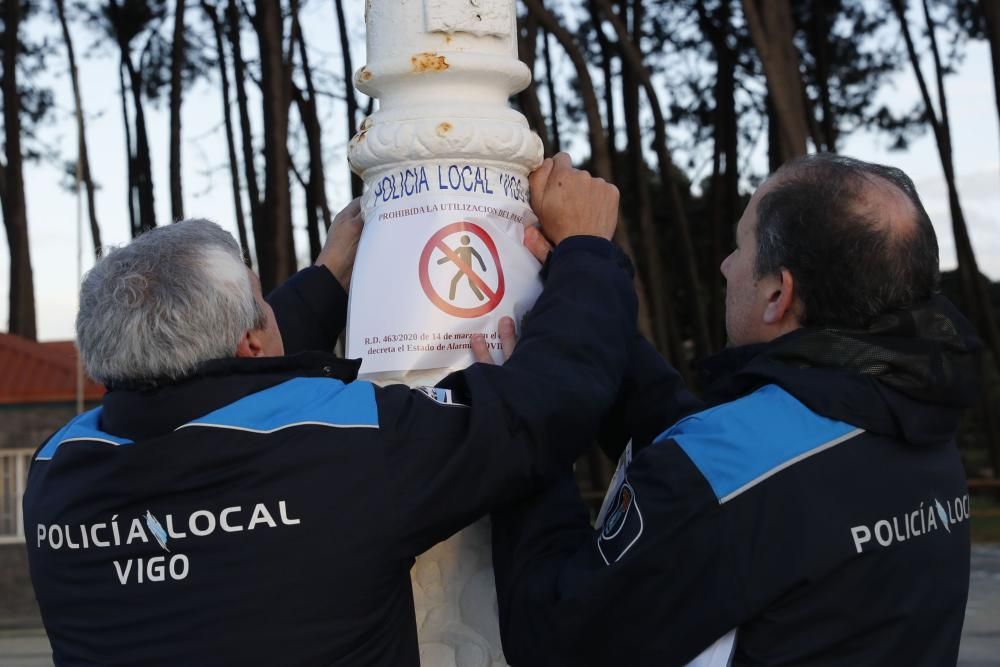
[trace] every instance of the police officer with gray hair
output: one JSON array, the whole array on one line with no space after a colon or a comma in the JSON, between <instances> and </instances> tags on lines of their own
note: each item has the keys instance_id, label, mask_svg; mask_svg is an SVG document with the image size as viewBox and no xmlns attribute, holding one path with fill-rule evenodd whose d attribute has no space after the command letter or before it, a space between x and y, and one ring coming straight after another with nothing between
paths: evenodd
<instances>
[{"instance_id":1,"label":"police officer with gray hair","mask_svg":"<svg viewBox=\"0 0 1000 667\"><path fill-rule=\"evenodd\" d=\"M344 323L347 283L361 225L357 202L339 216L318 264L292 277L265 302L232 237L211 223L195 219L156 229L103 257L83 281L77 343L89 374L109 387L101 406L74 419L39 448L32 463L24 503L31 577L57 665L418 665L417 632L409 573L415 556L496 507L528 494L579 454L618 390L636 326L630 266L609 240L617 222L618 190L577 170L561 154L531 176L532 203L548 235L560 241L545 268L545 287L525 327L520 348L503 368L479 363L424 391L357 381L358 363L329 354Z\"/></svg>"}]
</instances>

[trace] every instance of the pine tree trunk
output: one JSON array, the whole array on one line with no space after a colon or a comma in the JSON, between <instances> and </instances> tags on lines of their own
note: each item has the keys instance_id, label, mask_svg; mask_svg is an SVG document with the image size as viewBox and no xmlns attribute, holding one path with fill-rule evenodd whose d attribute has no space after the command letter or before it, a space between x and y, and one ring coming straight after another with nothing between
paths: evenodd
<instances>
[{"instance_id":1,"label":"pine tree trunk","mask_svg":"<svg viewBox=\"0 0 1000 667\"><path fill-rule=\"evenodd\" d=\"M231 184L232 188L237 229L241 248L244 258L249 262L251 256L244 212L238 162L230 104L230 88L224 40L224 30L216 8L206 0L201 0L201 6L213 29L221 83L222 103Z\"/></svg>"},{"instance_id":2,"label":"pine tree trunk","mask_svg":"<svg viewBox=\"0 0 1000 667\"><path fill-rule=\"evenodd\" d=\"M243 160L253 234L258 273L261 273L268 244L267 233L262 218L262 209L249 114L249 108L246 90L246 67L242 54L240 16L235 0L229 0L225 11L229 37L233 55L234 76L240 124Z\"/></svg>"},{"instance_id":3,"label":"pine tree trunk","mask_svg":"<svg viewBox=\"0 0 1000 667\"><path fill-rule=\"evenodd\" d=\"M648 70L644 65L642 55L620 19L612 10L608 0L595 0L605 17L612 25L616 33L624 65L629 67L643 87L654 121L654 148L657 155L661 185L668 200L669 211L678 236L678 243L685 269L685 281L690 295L691 317L695 347L699 355L708 355L712 349L707 322L703 289L689 224L679 189L673 175L676 168L673 163L667 146L666 123L658 97ZM656 235L648 237L651 242L656 239Z\"/></svg>"},{"instance_id":4,"label":"pine tree trunk","mask_svg":"<svg viewBox=\"0 0 1000 667\"><path fill-rule=\"evenodd\" d=\"M546 69L546 87L549 105L551 134L553 151L557 153L562 150L562 144L560 135L558 115L558 105L555 93L554 86L555 86L550 51L548 31L542 28L543 57Z\"/></svg>"},{"instance_id":5,"label":"pine tree trunk","mask_svg":"<svg viewBox=\"0 0 1000 667\"><path fill-rule=\"evenodd\" d=\"M828 11L824 4L816 2L809 27L811 35L812 48L816 64L816 74L819 93L819 103L822 115L819 131L824 151L834 153L837 149L838 131L832 103L829 77L830 59L828 34L830 29Z\"/></svg>"},{"instance_id":6,"label":"pine tree trunk","mask_svg":"<svg viewBox=\"0 0 1000 667\"><path fill-rule=\"evenodd\" d=\"M136 185L138 197L139 211L139 233L147 231L156 227L156 220L154 194L151 165L151 159L142 100L142 83L140 75L133 65L130 57L126 52L123 56L127 72L129 76L135 114L135 127L136 139L135 162Z\"/></svg>"},{"instance_id":7,"label":"pine tree trunk","mask_svg":"<svg viewBox=\"0 0 1000 667\"><path fill-rule=\"evenodd\" d=\"M518 100L520 108L526 117L530 127L534 130L541 140L543 145L543 155L553 155L552 148L548 130L542 113L538 96L538 89L537 78L535 74L536 54L538 34L538 22L536 17L529 12L525 17L518 19L519 30L518 41L519 59L527 65L532 74L532 80L529 86L519 93Z\"/></svg>"},{"instance_id":8,"label":"pine tree trunk","mask_svg":"<svg viewBox=\"0 0 1000 667\"><path fill-rule=\"evenodd\" d=\"M923 6L935 69L940 117L935 111L930 92L923 74L905 13L905 0L892 0L892 6L900 23L907 50L925 106L925 116L933 131L948 190L954 238L965 307L969 310L1000 369L1000 336L986 280L980 273L972 246L958 192L953 160L950 123L943 79L944 74L934 30L925 0Z\"/></svg>"},{"instance_id":9,"label":"pine tree trunk","mask_svg":"<svg viewBox=\"0 0 1000 667\"><path fill-rule=\"evenodd\" d=\"M746 21L755 46L762 62L775 114L778 121L779 155L781 163L806 154L809 130L798 55L794 42L794 24L789 0L742 0Z\"/></svg>"},{"instance_id":10,"label":"pine tree trunk","mask_svg":"<svg viewBox=\"0 0 1000 667\"><path fill-rule=\"evenodd\" d=\"M64 0L55 0L58 17L67 51L70 76L74 99L75 118L78 135L78 157L80 177L84 184L87 197L87 204L89 224L94 248L95 258L100 258L102 247L100 230L97 219L94 192L95 188L90 169L85 130L85 125L79 81L74 49L65 14L65 5Z\"/></svg>"},{"instance_id":11,"label":"pine tree trunk","mask_svg":"<svg viewBox=\"0 0 1000 667\"><path fill-rule=\"evenodd\" d=\"M263 111L265 171L265 192L263 204L263 217L269 232L264 239L257 238L257 243L265 245L265 255L270 261L260 263L261 281L264 292L269 292L293 273L297 265L292 234L289 172L290 165L287 144L289 121L290 79L283 52L283 29L280 2L265 0L257 4L257 13L254 22L258 38L261 63L261 84Z\"/></svg>"},{"instance_id":12,"label":"pine tree trunk","mask_svg":"<svg viewBox=\"0 0 1000 667\"><path fill-rule=\"evenodd\" d=\"M714 14L709 14L704 5L698 3L699 21L702 31L712 44L716 56L717 74L714 89L715 109L713 115L714 144L711 213L712 227L711 256L709 262L709 324L714 348L721 348L725 343L725 288L719 267L732 246L733 229L738 215L739 192L738 181L738 128L736 110L736 55L728 45L727 38L731 31L731 14L729 2L722 2Z\"/></svg>"},{"instance_id":13,"label":"pine tree trunk","mask_svg":"<svg viewBox=\"0 0 1000 667\"><path fill-rule=\"evenodd\" d=\"M573 64L579 80L579 91L587 120L591 152L591 167L593 174L606 180L611 181L611 158L606 135L603 130L597 97L586 63L581 51L569 33L544 6L540 0L523 0L530 13L535 15L544 29L553 34ZM650 315L649 300L644 281L637 274L635 284L639 308L638 325L640 332L650 340L654 340L652 321ZM630 240L623 225L618 224L614 239L628 256L634 260L635 254Z\"/></svg>"},{"instance_id":14,"label":"pine tree trunk","mask_svg":"<svg viewBox=\"0 0 1000 667\"><path fill-rule=\"evenodd\" d=\"M995 0L980 0L979 4L985 20L986 35L990 45L996 105L998 114L1000 117L1000 3ZM1000 474L1000 468L997 473Z\"/></svg>"},{"instance_id":15,"label":"pine tree trunk","mask_svg":"<svg viewBox=\"0 0 1000 667\"><path fill-rule=\"evenodd\" d=\"M322 246L319 231L318 205L315 200L315 195L311 182L305 179L295 165L294 160L290 160L290 169L296 180L302 188L305 196L306 227L311 261L314 262L318 256ZM293 98L300 107L304 103L304 99L297 87L293 82L292 89Z\"/></svg>"},{"instance_id":16,"label":"pine tree trunk","mask_svg":"<svg viewBox=\"0 0 1000 667\"><path fill-rule=\"evenodd\" d=\"M613 90L612 63L613 51L605 34L601 28L600 13L594 1L590 0L588 4L588 9L595 31L601 57L601 68L604 84L603 89L606 125L609 145L609 149L612 155L612 162L613 174L617 174L617 164L618 158L616 130L617 126Z\"/></svg>"},{"instance_id":17,"label":"pine tree trunk","mask_svg":"<svg viewBox=\"0 0 1000 667\"><path fill-rule=\"evenodd\" d=\"M299 106L300 116L305 127L309 152L309 188L312 194L313 203L322 219L325 231L329 229L332 221L331 214L326 195L322 143L322 128L318 113L318 100L304 38L296 11L293 15L297 45L304 79L306 84L307 100L298 90L298 97L303 101ZM355 194L352 180L352 196L360 196L360 186ZM348 96L353 99L353 90L349 85ZM353 114L356 118L357 111L355 102ZM352 173L352 179L358 177ZM363 183L358 178L358 184Z\"/></svg>"},{"instance_id":18,"label":"pine tree trunk","mask_svg":"<svg viewBox=\"0 0 1000 667\"><path fill-rule=\"evenodd\" d=\"M169 172L172 220L176 221L184 218L181 170L181 116L182 94L182 72L185 56L184 22L185 0L176 0L171 63L171 82L169 98L170 112L170 138Z\"/></svg>"},{"instance_id":19,"label":"pine tree trunk","mask_svg":"<svg viewBox=\"0 0 1000 667\"><path fill-rule=\"evenodd\" d=\"M980 274L968 231L957 188L953 159L950 123L946 96L944 90L944 72L937 43L934 24L931 19L926 0L923 1L924 16L932 53L938 92L939 115L935 111L931 95L923 73L906 16L906 0L891 0L892 7L900 24L909 57L925 107L925 116L933 131L948 190L954 238L964 305L991 352L996 367L1000 371L1000 335L986 279ZM993 458L1000 460L1000 443L993 439L990 446Z\"/></svg>"},{"instance_id":20,"label":"pine tree trunk","mask_svg":"<svg viewBox=\"0 0 1000 667\"><path fill-rule=\"evenodd\" d=\"M2 83L6 163L3 167L3 217L10 253L9 332L34 340L36 336L36 320L32 269L30 259L25 195L24 188L20 139L20 95L18 90L16 65L19 48L18 36L20 19L20 2L4 1L3 68Z\"/></svg>"},{"instance_id":21,"label":"pine tree trunk","mask_svg":"<svg viewBox=\"0 0 1000 667\"><path fill-rule=\"evenodd\" d=\"M334 0L342 55L343 71L345 86L347 134L348 142L357 131L358 104L353 85L353 68L350 50L350 42L346 25L346 19L342 0ZM361 195L363 187L363 180L348 167L350 174L352 196L357 197ZM310 91L311 100L315 98ZM326 226L329 227L329 221L325 221Z\"/></svg>"},{"instance_id":22,"label":"pine tree trunk","mask_svg":"<svg viewBox=\"0 0 1000 667\"><path fill-rule=\"evenodd\" d=\"M626 144L624 172L635 194L626 204L629 214L627 218L631 223L631 237L642 250L639 266L646 278L653 333L651 343L669 358L672 364L683 372L687 371L683 352L683 338L674 325L669 306L675 294L669 272L663 270L663 263L660 255L661 245L653 211L653 203L649 185L649 172L644 155L645 142L641 135L640 106L640 84L631 68L624 67L622 73L622 90ZM631 28L638 34L642 21L641 2L626 2L622 6L623 13L631 6ZM599 8L595 5L594 22L600 32L601 15Z\"/></svg>"},{"instance_id":23,"label":"pine tree trunk","mask_svg":"<svg viewBox=\"0 0 1000 667\"><path fill-rule=\"evenodd\" d=\"M126 142L127 164L127 177L128 187L127 202L130 226L130 234L133 239L140 233L140 229L136 209L136 185L135 162L131 129L131 123L128 112L128 96L126 80L124 59L126 55L123 51L118 69L124 128Z\"/></svg>"}]
</instances>

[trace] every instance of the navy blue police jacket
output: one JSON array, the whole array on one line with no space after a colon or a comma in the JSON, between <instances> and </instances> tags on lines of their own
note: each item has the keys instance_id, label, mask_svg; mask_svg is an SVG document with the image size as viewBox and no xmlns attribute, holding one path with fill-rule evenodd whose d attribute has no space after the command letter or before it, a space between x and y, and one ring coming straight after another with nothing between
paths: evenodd
<instances>
[{"instance_id":1,"label":"navy blue police jacket","mask_svg":"<svg viewBox=\"0 0 1000 667\"><path fill-rule=\"evenodd\" d=\"M561 462L571 461L590 441L588 434L613 402L627 363L627 343L635 334L635 305L628 262L610 242L577 236L559 245L547 267L545 287L525 326L520 347L503 367L477 364L422 392L400 385L381 388L355 379L359 364L316 351L269 359L227 359L210 362L182 382L110 389L101 407L74 419L36 451L23 503L31 577L57 665L418 665L418 650L409 571L415 556L502 503L527 495ZM288 351L331 348L343 323L346 296L326 269L312 268L300 273L271 297Z\"/></svg>"},{"instance_id":2,"label":"navy blue police jacket","mask_svg":"<svg viewBox=\"0 0 1000 667\"><path fill-rule=\"evenodd\" d=\"M956 664L969 582L969 498L955 437L961 410L975 401L978 342L966 320L940 296L917 308L884 316L867 332L801 329L768 344L731 348L704 365L711 382L706 402L695 400L653 350L638 340L611 432L629 432L636 450L624 476L610 489L604 522L595 530L569 476L534 498L494 513L494 559L504 651L511 665L685 665L698 657L700 665L761 665L939 666Z\"/></svg>"}]
</instances>

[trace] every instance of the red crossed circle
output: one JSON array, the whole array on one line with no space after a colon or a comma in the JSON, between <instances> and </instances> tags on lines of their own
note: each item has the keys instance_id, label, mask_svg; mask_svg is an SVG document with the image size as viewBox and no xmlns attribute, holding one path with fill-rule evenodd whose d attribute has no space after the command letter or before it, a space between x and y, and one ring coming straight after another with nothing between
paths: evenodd
<instances>
[{"instance_id":1,"label":"red crossed circle","mask_svg":"<svg viewBox=\"0 0 1000 667\"><path fill-rule=\"evenodd\" d=\"M445 313L458 317L467 318L479 317L492 311L501 303L505 290L505 282L498 251L494 242L487 232L480 226L468 221L461 221L447 225L439 230L429 239L420 256L419 263L419 279L424 292L432 303ZM432 255L435 249L439 250L487 296L487 301L479 306L467 308L454 305L437 293L429 277L429 268ZM487 248L496 267L499 280L496 290L491 289L456 253L443 242L444 238L458 232L468 232L479 238Z\"/></svg>"}]
</instances>

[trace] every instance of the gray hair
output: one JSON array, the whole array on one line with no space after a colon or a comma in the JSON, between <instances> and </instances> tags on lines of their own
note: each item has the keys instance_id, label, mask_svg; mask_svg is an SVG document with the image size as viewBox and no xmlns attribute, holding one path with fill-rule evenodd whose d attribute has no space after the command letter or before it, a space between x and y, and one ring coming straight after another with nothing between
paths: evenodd
<instances>
[{"instance_id":1,"label":"gray hair","mask_svg":"<svg viewBox=\"0 0 1000 667\"><path fill-rule=\"evenodd\" d=\"M233 237L216 224L202 219L190 219L146 232L125 246L110 251L87 273L81 286L79 311L76 322L77 342L86 371L94 379L109 385L142 383L158 380L178 380L207 360L232 357L244 332L266 326L266 313L255 298L248 269Z\"/></svg>"}]
</instances>

